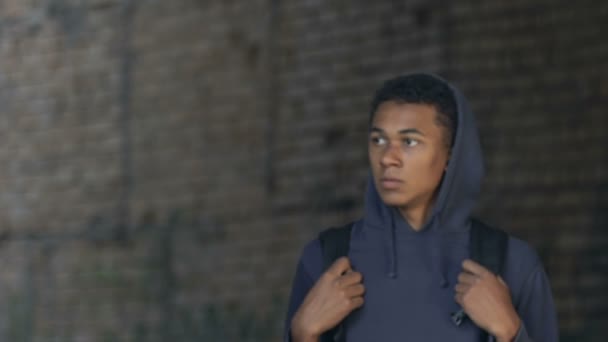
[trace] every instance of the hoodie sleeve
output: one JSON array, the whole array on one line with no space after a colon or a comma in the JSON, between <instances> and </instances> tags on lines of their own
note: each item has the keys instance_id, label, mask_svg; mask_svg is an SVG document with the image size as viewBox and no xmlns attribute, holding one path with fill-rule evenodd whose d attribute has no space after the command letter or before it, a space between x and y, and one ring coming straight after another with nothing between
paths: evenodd
<instances>
[{"instance_id":1,"label":"hoodie sleeve","mask_svg":"<svg viewBox=\"0 0 608 342\"><path fill-rule=\"evenodd\" d=\"M558 342L558 330L556 314L550 286L547 276L542 266L539 262L523 285L520 297L516 308L522 322L521 326L514 340L516 342Z\"/></svg>"},{"instance_id":2,"label":"hoodie sleeve","mask_svg":"<svg viewBox=\"0 0 608 342\"><path fill-rule=\"evenodd\" d=\"M290 325L294 315L308 293L315 283L319 275L322 265L320 246L318 240L314 240L306 246L298 263L292 286L285 323L284 335L283 342L291 342ZM315 275L311 274L311 270L316 271Z\"/></svg>"}]
</instances>

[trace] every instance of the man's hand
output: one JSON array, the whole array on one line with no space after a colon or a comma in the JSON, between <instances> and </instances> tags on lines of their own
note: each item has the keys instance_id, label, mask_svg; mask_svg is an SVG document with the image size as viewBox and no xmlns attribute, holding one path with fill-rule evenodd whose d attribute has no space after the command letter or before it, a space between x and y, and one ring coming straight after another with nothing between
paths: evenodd
<instances>
[{"instance_id":1,"label":"man's hand","mask_svg":"<svg viewBox=\"0 0 608 342\"><path fill-rule=\"evenodd\" d=\"M353 271L347 257L340 257L332 265L319 279L309 292L295 314L291 324L291 333L294 341L317 341L320 335L334 327L351 312L364 304L363 295L365 290L362 281L362 275L358 272Z\"/></svg>"},{"instance_id":2,"label":"man's hand","mask_svg":"<svg viewBox=\"0 0 608 342\"><path fill-rule=\"evenodd\" d=\"M458 277L458 283L455 288L456 292L455 298L470 318L481 328L487 331L497 338L498 342L511 342L515 337L519 329L521 322L513 306L508 286L501 278L477 263L471 260L465 260L462 265L464 270Z\"/></svg>"}]
</instances>

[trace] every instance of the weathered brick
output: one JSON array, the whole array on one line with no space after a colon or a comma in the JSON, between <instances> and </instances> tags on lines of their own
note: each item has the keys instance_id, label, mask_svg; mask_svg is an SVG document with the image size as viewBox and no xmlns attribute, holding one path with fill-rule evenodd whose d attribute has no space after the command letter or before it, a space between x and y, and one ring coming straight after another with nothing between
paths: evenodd
<instances>
[{"instance_id":1,"label":"weathered brick","mask_svg":"<svg viewBox=\"0 0 608 342\"><path fill-rule=\"evenodd\" d=\"M599 341L605 333L607 280L599 272L606 264L606 112L608 88L603 80L608 51L603 34L608 6L599 1L560 5L551 1L469 1L435 5L420 1L282 1L124 1L112 0L25 2L12 0L0 3L0 209L0 265L0 306L12 308L0 316L0 339L92 341L169 340L198 336L201 340L280 340L285 301L297 258L305 243L324 227L345 223L360 215L367 171L366 136L369 102L376 87L387 77L417 69L444 73L464 90L478 119L488 170L479 215L528 241L538 249L552 280L564 340ZM254 327L272 322L269 335L239 325L253 318ZM37 318L31 334L23 330L33 319L30 308ZM276 23L269 23L272 3L276 4ZM132 18L123 11L133 3Z\"/></svg>"}]
</instances>

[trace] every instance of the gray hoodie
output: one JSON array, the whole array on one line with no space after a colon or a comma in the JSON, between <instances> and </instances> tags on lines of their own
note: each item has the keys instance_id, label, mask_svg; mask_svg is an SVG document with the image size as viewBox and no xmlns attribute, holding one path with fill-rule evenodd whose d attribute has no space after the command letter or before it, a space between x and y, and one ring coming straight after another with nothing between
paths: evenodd
<instances>
[{"instance_id":1,"label":"gray hoodie","mask_svg":"<svg viewBox=\"0 0 608 342\"><path fill-rule=\"evenodd\" d=\"M470 215L477 201L484 172L482 155L474 117L460 92L450 85L458 106L458 124L450 161L431 214L421 231L413 230L397 209L384 204L378 194L370 175L367 186L364 217L354 223L351 236L349 258L354 269L362 273L366 290L364 305L345 319L346 342L439 341L463 342L480 341L481 331L470 319L458 327L452 322L450 314L461 309L454 299L454 290L463 260L469 257ZM509 286L514 305L522 321L522 326L516 337L517 342L529 341L544 342L558 341L557 321L549 282L538 256L528 244L510 236L502 277ZM320 242L316 238L305 247L297 267L288 309L286 324L288 324L306 295L323 271ZM289 340L289 331L286 325L285 341Z\"/></svg>"}]
</instances>

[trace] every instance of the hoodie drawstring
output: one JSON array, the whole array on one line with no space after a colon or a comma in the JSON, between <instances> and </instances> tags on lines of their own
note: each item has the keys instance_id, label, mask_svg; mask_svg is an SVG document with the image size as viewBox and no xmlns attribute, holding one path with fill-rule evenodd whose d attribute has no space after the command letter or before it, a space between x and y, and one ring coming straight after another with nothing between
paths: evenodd
<instances>
[{"instance_id":1,"label":"hoodie drawstring","mask_svg":"<svg viewBox=\"0 0 608 342\"><path fill-rule=\"evenodd\" d=\"M447 264L445 258L445 232L436 232L436 243L432 244L428 247L431 253L437 256L439 265L435 264L435 270L439 277L439 288L445 288L449 285L447 271ZM397 261L397 251L396 223L393 221L395 217L391 217L391 223L387 238L387 276L390 278L397 278L398 274ZM440 221L438 216L435 216L431 221ZM436 224L435 222L431 222L431 225ZM432 250L436 248L436 252ZM435 258L431 258L428 260L432 260Z\"/></svg>"},{"instance_id":2,"label":"hoodie drawstring","mask_svg":"<svg viewBox=\"0 0 608 342\"><path fill-rule=\"evenodd\" d=\"M388 253L388 269L387 276L391 278L397 278L397 257L396 252L397 254L396 241L396 230L394 222L391 222L390 229L388 240L389 240Z\"/></svg>"},{"instance_id":3,"label":"hoodie drawstring","mask_svg":"<svg viewBox=\"0 0 608 342\"><path fill-rule=\"evenodd\" d=\"M440 282L439 284L440 288L445 288L449 286L449 283L447 277L447 265L446 261L444 248L445 244L445 240L444 233L440 233L439 236L439 266Z\"/></svg>"}]
</instances>

